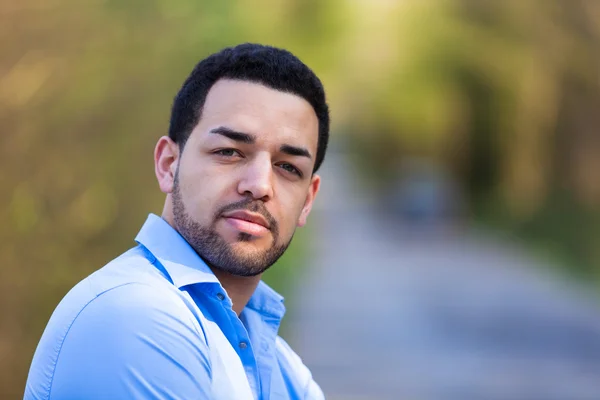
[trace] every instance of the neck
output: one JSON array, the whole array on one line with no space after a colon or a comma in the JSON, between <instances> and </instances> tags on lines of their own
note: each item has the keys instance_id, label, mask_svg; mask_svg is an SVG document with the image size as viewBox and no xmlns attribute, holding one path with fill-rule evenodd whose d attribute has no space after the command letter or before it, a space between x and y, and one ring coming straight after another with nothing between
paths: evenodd
<instances>
[{"instance_id":1,"label":"neck","mask_svg":"<svg viewBox=\"0 0 600 400\"><path fill-rule=\"evenodd\" d=\"M261 279L261 275L248 277L231 275L230 274L211 267L213 272L224 288L232 301L232 307L234 311L239 316L247 304L257 287Z\"/></svg>"}]
</instances>

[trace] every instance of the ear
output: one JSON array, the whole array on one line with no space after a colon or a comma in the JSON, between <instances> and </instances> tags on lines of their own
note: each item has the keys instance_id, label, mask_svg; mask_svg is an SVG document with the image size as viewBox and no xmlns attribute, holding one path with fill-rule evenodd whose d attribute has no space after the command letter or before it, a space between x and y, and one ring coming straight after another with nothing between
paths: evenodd
<instances>
[{"instance_id":1,"label":"ear","mask_svg":"<svg viewBox=\"0 0 600 400\"><path fill-rule=\"evenodd\" d=\"M155 148L154 154L155 172L159 185L161 191L166 194L171 193L173 189L176 171L180 155L179 151L179 147L173 140L166 136L164 136L159 139Z\"/></svg>"},{"instance_id":2,"label":"ear","mask_svg":"<svg viewBox=\"0 0 600 400\"><path fill-rule=\"evenodd\" d=\"M302 210L299 218L297 224L298 227L301 227L305 225L309 214L312 208L313 203L318 192L320 187L321 180L320 176L316 175L312 176L308 193L305 202L304 206Z\"/></svg>"}]
</instances>

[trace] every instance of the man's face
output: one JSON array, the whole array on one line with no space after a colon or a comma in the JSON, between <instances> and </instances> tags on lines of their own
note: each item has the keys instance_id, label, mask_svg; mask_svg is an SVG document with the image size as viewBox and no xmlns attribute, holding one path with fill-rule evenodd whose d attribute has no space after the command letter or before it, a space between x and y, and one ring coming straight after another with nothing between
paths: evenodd
<instances>
[{"instance_id":1,"label":"man's face","mask_svg":"<svg viewBox=\"0 0 600 400\"><path fill-rule=\"evenodd\" d=\"M193 131L179 156L170 194L173 221L176 228L202 258L214 268L239 276L252 276L262 273L280 257L290 243L296 227L304 225L320 183L319 176L312 175L318 140L318 121L312 106L299 96L277 91L255 83L231 80L220 80L212 87L207 96L200 121Z\"/></svg>"}]
</instances>

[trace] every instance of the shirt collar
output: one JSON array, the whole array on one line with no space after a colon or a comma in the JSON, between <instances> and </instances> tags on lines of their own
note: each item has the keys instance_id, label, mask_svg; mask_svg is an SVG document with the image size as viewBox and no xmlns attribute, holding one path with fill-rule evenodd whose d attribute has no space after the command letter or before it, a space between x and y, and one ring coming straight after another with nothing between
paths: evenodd
<instances>
[{"instance_id":1,"label":"shirt collar","mask_svg":"<svg viewBox=\"0 0 600 400\"><path fill-rule=\"evenodd\" d=\"M200 283L212 283L221 288L220 283L212 271L183 237L170 225L163 219L154 214L150 214L135 239L137 243L145 247L162 265L166 270L174 284L179 288L189 285ZM265 283L261 281L250 300L247 307L257 311L280 319L285 312L285 308L282 297Z\"/></svg>"},{"instance_id":2,"label":"shirt collar","mask_svg":"<svg viewBox=\"0 0 600 400\"><path fill-rule=\"evenodd\" d=\"M284 298L262 281L261 281L247 304L247 308L253 309L263 314L279 319L283 318L286 310L284 304Z\"/></svg>"},{"instance_id":3,"label":"shirt collar","mask_svg":"<svg viewBox=\"0 0 600 400\"><path fill-rule=\"evenodd\" d=\"M183 237L163 219L154 214L150 214L135 239L135 241L146 248L163 266L167 271L174 284L179 288L189 285L199 283L219 283L219 281L205 263Z\"/></svg>"}]
</instances>

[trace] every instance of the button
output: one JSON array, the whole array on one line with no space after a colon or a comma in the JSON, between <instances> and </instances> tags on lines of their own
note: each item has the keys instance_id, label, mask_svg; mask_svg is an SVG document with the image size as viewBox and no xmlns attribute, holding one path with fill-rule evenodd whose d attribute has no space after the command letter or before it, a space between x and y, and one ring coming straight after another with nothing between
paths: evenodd
<instances>
[{"instance_id":1,"label":"button","mask_svg":"<svg viewBox=\"0 0 600 400\"><path fill-rule=\"evenodd\" d=\"M222 293L218 293L217 296L218 299L222 301L222 299L223 301L225 297Z\"/></svg>"},{"instance_id":2,"label":"button","mask_svg":"<svg viewBox=\"0 0 600 400\"><path fill-rule=\"evenodd\" d=\"M247 343L243 341L242 340L239 344L239 347L242 349L246 349L247 347Z\"/></svg>"}]
</instances>

